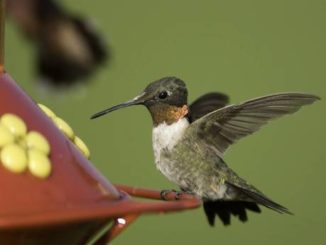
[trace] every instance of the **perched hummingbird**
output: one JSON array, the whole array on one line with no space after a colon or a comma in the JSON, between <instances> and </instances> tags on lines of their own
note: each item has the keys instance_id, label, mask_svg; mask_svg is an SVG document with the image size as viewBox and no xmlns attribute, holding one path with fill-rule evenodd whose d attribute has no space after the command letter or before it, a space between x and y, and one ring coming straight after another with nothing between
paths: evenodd
<instances>
[{"instance_id":1,"label":"perched hummingbird","mask_svg":"<svg viewBox=\"0 0 326 245\"><path fill-rule=\"evenodd\" d=\"M260 209L258 205L262 205L280 213L290 213L288 209L273 201L252 185L240 177L231 169L227 166L223 159L224 152L234 143L246 136L255 132L263 125L273 119L296 112L301 106L313 103L319 99L317 96L303 93L280 93L257 98L235 105L227 105L229 101L228 96L220 93L209 93L202 96L188 107L187 98L188 93L185 83L176 77L166 77L150 83L142 93L133 99L95 114L91 118L96 118L112 111L133 105L145 105L151 114L153 122L153 129L152 140L156 167L171 181L178 185L183 191L197 195L203 200L204 209L210 225L214 226L216 214L226 226L230 223L231 214L237 217L243 222L247 220L246 209L260 213Z\"/></svg>"}]
</instances>

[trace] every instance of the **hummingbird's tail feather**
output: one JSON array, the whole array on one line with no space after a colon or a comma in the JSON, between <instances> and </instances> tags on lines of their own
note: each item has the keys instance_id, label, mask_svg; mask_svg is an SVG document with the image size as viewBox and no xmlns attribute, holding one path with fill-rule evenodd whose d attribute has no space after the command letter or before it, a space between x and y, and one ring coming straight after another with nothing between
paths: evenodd
<instances>
[{"instance_id":1,"label":"hummingbird's tail feather","mask_svg":"<svg viewBox=\"0 0 326 245\"><path fill-rule=\"evenodd\" d=\"M258 204L262 205L275 211L279 213L293 214L285 207L273 201L257 190L252 186L251 186L248 188L241 187L230 183L227 183L230 185L241 193L248 197L249 197L249 199Z\"/></svg>"},{"instance_id":2,"label":"hummingbird's tail feather","mask_svg":"<svg viewBox=\"0 0 326 245\"><path fill-rule=\"evenodd\" d=\"M259 207L256 203L252 202L240 201L229 201L217 200L215 201L205 201L203 204L205 213L208 221L211 226L214 226L215 222L215 217L218 216L225 226L226 225L230 225L231 221L231 215L238 217L239 221L246 222L248 219L246 211L249 210L258 213L262 212L261 211Z\"/></svg>"}]
</instances>

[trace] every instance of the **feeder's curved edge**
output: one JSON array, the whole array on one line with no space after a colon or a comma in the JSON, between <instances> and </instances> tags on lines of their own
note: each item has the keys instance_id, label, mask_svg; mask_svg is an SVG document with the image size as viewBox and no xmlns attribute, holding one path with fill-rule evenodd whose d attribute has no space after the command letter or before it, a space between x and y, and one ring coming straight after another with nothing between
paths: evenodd
<instances>
[{"instance_id":1,"label":"feeder's curved edge","mask_svg":"<svg viewBox=\"0 0 326 245\"><path fill-rule=\"evenodd\" d=\"M118 218L115 219L115 222L111 228L98 239L95 241L93 245L105 245L109 243L110 242L122 232L133 222L141 215L139 214L131 214ZM122 218L123 222L120 221Z\"/></svg>"},{"instance_id":2,"label":"feeder's curved edge","mask_svg":"<svg viewBox=\"0 0 326 245\"><path fill-rule=\"evenodd\" d=\"M134 210L139 212L132 213L125 216L122 216L115 219L115 223L103 236L99 238L94 245L104 245L111 241L124 230L142 214L155 213L162 213L182 211L189 209L194 209L200 207L202 203L200 199L193 195L188 194L176 195L176 193L171 192L166 196L166 200L161 200L161 191L144 188L125 186L127 185L114 185L121 193L124 197L128 199L128 195L138 197L153 199L163 201L152 202L137 201L129 200L132 202Z\"/></svg>"},{"instance_id":3,"label":"feeder's curved edge","mask_svg":"<svg viewBox=\"0 0 326 245\"><path fill-rule=\"evenodd\" d=\"M19 215L10 217L0 217L0 228L5 230L10 229L16 229L30 227L38 227L46 224L49 225L59 225L65 223L73 223L82 221L93 220L120 217L130 214L157 213L180 211L187 209L191 209L199 207L202 202L198 199L193 198L191 199L183 199L170 201L147 202L128 199L128 195L122 192L119 200L108 202L90 204L78 207L70 208L67 207L60 210L43 212L35 214L25 215L23 220ZM157 190L156 193L160 193Z\"/></svg>"}]
</instances>

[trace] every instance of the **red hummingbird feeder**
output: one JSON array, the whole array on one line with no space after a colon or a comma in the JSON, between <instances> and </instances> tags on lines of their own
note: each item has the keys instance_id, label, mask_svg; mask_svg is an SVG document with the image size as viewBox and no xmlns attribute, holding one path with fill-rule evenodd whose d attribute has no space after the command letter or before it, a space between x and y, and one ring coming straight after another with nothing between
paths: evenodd
<instances>
[{"instance_id":1,"label":"red hummingbird feeder","mask_svg":"<svg viewBox=\"0 0 326 245\"><path fill-rule=\"evenodd\" d=\"M169 193L166 197L169 201L154 201L150 202L134 200L129 196L135 196L161 200L160 191L117 185L113 185L97 171L90 161L83 155L69 139L25 92L23 92L3 67L4 1L0 0L1 6L0 63L0 128L6 128L1 133L12 130L14 137L1 137L0 142L0 244L70 244L87 244L92 238L95 245L107 244L141 214L178 211L198 207L202 202L195 197L187 194L182 195L175 201L175 193ZM32 148L34 147L29 138L36 138L48 142L48 146L39 150L47 150L43 157L39 157ZM106 231L96 239L96 234L108 227ZM18 130L23 124L25 128L22 132ZM1 145L7 138L9 143Z\"/></svg>"}]
</instances>

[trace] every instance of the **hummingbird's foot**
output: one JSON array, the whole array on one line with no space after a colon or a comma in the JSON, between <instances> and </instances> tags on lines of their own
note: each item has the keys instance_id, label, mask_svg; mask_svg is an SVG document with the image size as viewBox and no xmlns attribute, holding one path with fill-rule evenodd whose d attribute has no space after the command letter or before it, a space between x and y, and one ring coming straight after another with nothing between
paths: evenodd
<instances>
[{"instance_id":1,"label":"hummingbird's foot","mask_svg":"<svg viewBox=\"0 0 326 245\"><path fill-rule=\"evenodd\" d=\"M179 200L184 193L187 193L183 191L177 191L173 189L171 190L162 190L160 193L161 199L167 201L173 199L172 197L171 199L171 195L175 196L174 197L174 200Z\"/></svg>"},{"instance_id":2,"label":"hummingbird's foot","mask_svg":"<svg viewBox=\"0 0 326 245\"><path fill-rule=\"evenodd\" d=\"M174 193L174 195L177 191L173 189L171 191L171 189L169 190L163 190L160 192L160 196L162 200L168 200L171 198L168 198L168 195L172 193Z\"/></svg>"},{"instance_id":3,"label":"hummingbird's foot","mask_svg":"<svg viewBox=\"0 0 326 245\"><path fill-rule=\"evenodd\" d=\"M181 191L177 191L175 194L175 200L177 200L181 199L182 195L186 192Z\"/></svg>"}]
</instances>

